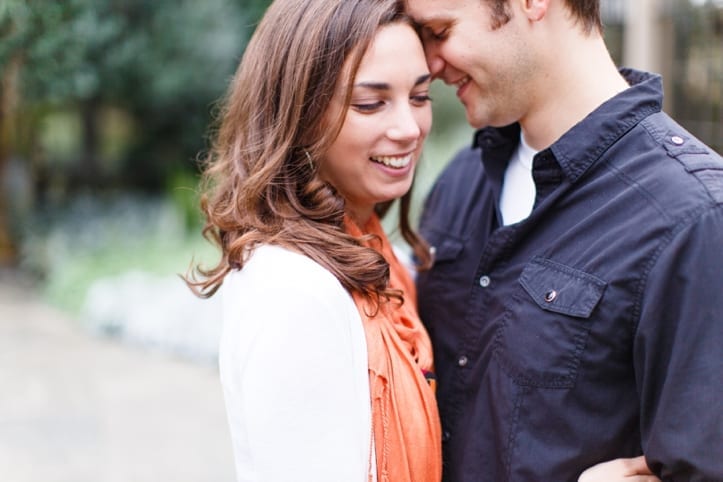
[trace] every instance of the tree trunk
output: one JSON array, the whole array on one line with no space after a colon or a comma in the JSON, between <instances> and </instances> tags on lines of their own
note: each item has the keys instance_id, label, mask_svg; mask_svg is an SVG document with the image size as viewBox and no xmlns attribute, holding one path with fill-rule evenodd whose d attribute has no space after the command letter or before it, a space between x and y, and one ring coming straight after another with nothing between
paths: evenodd
<instances>
[{"instance_id":1,"label":"tree trunk","mask_svg":"<svg viewBox=\"0 0 723 482\"><path fill-rule=\"evenodd\" d=\"M93 186L102 182L101 176L102 174L99 161L99 140L98 117L98 109L99 103L96 98L91 98L81 103L82 133L82 148L80 170L78 174L78 178L83 186Z\"/></svg>"},{"instance_id":2,"label":"tree trunk","mask_svg":"<svg viewBox=\"0 0 723 482\"><path fill-rule=\"evenodd\" d=\"M19 99L19 90L18 85L21 66L21 57L17 55L9 61L0 79L0 266L13 265L17 258L16 242L10 228L9 200L7 198L7 186L6 171L9 158L13 151L13 140L15 136L15 129L14 118Z\"/></svg>"}]
</instances>

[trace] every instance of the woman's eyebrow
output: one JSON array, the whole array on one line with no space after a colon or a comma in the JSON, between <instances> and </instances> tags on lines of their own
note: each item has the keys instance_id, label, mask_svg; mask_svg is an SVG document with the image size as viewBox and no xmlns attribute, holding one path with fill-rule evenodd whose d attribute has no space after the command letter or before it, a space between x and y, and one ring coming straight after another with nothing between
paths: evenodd
<instances>
[{"instance_id":1,"label":"woman's eyebrow","mask_svg":"<svg viewBox=\"0 0 723 482\"><path fill-rule=\"evenodd\" d=\"M383 91L390 90L392 86L388 83L382 82L376 82L370 81L368 82L365 81L354 84L354 87L358 87L367 88L374 90L379 90ZM431 74L427 73L420 76L416 79L414 85L416 86L422 84L426 82L431 78Z\"/></svg>"},{"instance_id":2,"label":"woman's eyebrow","mask_svg":"<svg viewBox=\"0 0 723 482\"><path fill-rule=\"evenodd\" d=\"M418 77L414 84L415 86L428 82L431 78L431 73L427 73Z\"/></svg>"}]
</instances>

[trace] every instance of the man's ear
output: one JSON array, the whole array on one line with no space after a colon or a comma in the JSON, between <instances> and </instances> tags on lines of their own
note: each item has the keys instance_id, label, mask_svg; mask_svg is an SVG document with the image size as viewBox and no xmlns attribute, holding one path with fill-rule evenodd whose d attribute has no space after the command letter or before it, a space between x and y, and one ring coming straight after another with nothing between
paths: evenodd
<instances>
[{"instance_id":1,"label":"man's ear","mask_svg":"<svg viewBox=\"0 0 723 482\"><path fill-rule=\"evenodd\" d=\"M550 0L517 0L521 5L522 11L527 17L531 21L538 21L542 19L546 14L549 8Z\"/></svg>"}]
</instances>

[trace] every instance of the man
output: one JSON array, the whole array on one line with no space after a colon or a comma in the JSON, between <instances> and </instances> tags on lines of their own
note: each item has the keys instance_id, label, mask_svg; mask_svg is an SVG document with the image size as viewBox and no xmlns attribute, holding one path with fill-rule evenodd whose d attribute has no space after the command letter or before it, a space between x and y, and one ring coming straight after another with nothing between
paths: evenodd
<instances>
[{"instance_id":1,"label":"man","mask_svg":"<svg viewBox=\"0 0 723 482\"><path fill-rule=\"evenodd\" d=\"M653 74L615 68L601 36L598 0L406 0L408 12L418 22L432 75L455 87L475 133L474 147L461 152L444 171L428 198L422 218L422 232L435 248L435 266L418 280L420 311L434 342L444 440L445 481L575 481L585 469L603 461L645 454L645 462L660 479L672 481L723 481L723 159L663 113L661 79Z\"/></svg>"}]
</instances>

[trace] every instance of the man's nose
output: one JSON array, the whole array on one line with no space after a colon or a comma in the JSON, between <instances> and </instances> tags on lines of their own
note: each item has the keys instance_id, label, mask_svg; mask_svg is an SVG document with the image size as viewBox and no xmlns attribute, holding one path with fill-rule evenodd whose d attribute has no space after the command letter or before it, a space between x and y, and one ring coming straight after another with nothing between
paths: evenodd
<instances>
[{"instance_id":1,"label":"man's nose","mask_svg":"<svg viewBox=\"0 0 723 482\"><path fill-rule=\"evenodd\" d=\"M426 60L433 80L440 77L444 70L445 62L439 53L439 48L431 42L424 45L424 47Z\"/></svg>"}]
</instances>

